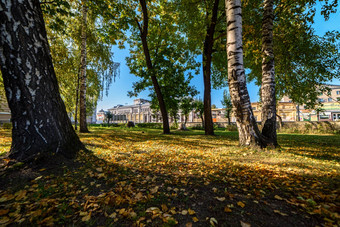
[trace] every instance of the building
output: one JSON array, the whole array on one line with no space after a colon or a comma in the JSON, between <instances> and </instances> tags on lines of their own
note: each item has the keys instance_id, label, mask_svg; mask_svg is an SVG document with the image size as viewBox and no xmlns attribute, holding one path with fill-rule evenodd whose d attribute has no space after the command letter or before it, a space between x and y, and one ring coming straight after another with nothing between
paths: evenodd
<instances>
[{"instance_id":1,"label":"building","mask_svg":"<svg viewBox=\"0 0 340 227\"><path fill-rule=\"evenodd\" d=\"M132 121L136 123L145 123L156 122L160 122L161 118L160 120L159 114L156 114L152 113L150 101L143 99L139 98L141 99L135 99L133 105L118 105L108 109L113 115L113 122L120 123L125 123L129 121Z\"/></svg>"},{"instance_id":2,"label":"building","mask_svg":"<svg viewBox=\"0 0 340 227\"><path fill-rule=\"evenodd\" d=\"M340 121L340 85L327 85L331 90L330 94L323 93L318 96L318 100L321 104L319 108L313 109L309 109L304 105L300 105L293 103L289 97L285 96L278 102L277 109L277 113L282 119L282 121ZM257 102L252 104L254 114L257 121L261 121L261 104Z\"/></svg>"},{"instance_id":3,"label":"building","mask_svg":"<svg viewBox=\"0 0 340 227\"><path fill-rule=\"evenodd\" d=\"M281 120L287 122L298 121L340 121L340 85L328 85L331 90L330 95L326 94L322 94L319 96L319 100L322 104L321 111L310 109L303 105L298 105L292 102L292 100L287 97L283 97L278 103L277 108L277 113L281 118ZM149 123L162 122L161 116L160 112L156 113L152 110L150 101L143 99L135 99L133 105L117 105L107 110L113 114L113 122L120 123L125 123L129 121L132 121L136 123ZM213 123L225 123L228 121L225 115L225 109L221 108L213 108L212 113ZM253 111L256 121L261 122L261 102L254 102L252 105ZM193 111L191 111L187 121L189 123L201 123L201 118ZM97 115L97 122L105 122L105 110L100 110ZM177 122L185 122L185 117L179 111L177 118ZM236 121L235 117L231 114L230 118L232 123ZM169 118L169 123L174 122L174 119Z\"/></svg>"},{"instance_id":4,"label":"building","mask_svg":"<svg viewBox=\"0 0 340 227\"><path fill-rule=\"evenodd\" d=\"M7 102L3 102L1 103L0 101L0 124L5 123L11 122L10 121L11 117L11 113L9 107L8 108Z\"/></svg>"}]
</instances>

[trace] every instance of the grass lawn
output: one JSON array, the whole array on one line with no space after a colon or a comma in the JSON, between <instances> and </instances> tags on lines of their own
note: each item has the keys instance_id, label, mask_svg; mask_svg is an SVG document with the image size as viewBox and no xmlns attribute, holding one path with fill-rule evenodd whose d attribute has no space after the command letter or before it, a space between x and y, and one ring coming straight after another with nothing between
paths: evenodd
<instances>
[{"instance_id":1,"label":"grass lawn","mask_svg":"<svg viewBox=\"0 0 340 227\"><path fill-rule=\"evenodd\" d=\"M162 130L150 129L139 129L90 127L91 133L79 135L88 150L80 152L76 160L65 161L60 168L50 160L44 165L24 165L19 163L11 164L8 159L2 158L0 170L0 226L13 225L55 225L118 226L270 226L340 226L339 210L340 166L340 135L320 135L278 134L278 141L282 148L273 150L256 150L238 147L237 132L216 131L217 136L205 136L203 131L175 131L170 135L161 135ZM0 130L0 154L4 157L9 149L11 141L9 130Z\"/></svg>"}]
</instances>

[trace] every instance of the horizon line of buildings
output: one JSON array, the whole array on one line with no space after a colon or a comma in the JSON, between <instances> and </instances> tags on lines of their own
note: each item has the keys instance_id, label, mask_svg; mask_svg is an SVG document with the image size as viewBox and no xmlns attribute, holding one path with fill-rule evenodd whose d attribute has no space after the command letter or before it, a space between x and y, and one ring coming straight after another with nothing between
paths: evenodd
<instances>
[{"instance_id":1,"label":"horizon line of buildings","mask_svg":"<svg viewBox=\"0 0 340 227\"><path fill-rule=\"evenodd\" d=\"M292 100L287 97L283 97L277 104L277 115L279 115L282 121L286 122L293 121L340 121L340 85L327 85L331 90L330 95L324 94L318 95L319 102L323 104L321 111L310 109L303 105L298 105L292 102ZM113 117L112 121L118 123L125 123L132 120L135 123L161 123L162 121L160 113L154 112L151 108L151 104L149 100L138 98L140 99L135 99L133 105L117 105L107 110L112 113ZM225 115L225 108L214 108L212 111L213 122L220 123L225 123L228 121ZM87 117L87 123L97 123L99 124L105 122L105 112L103 109L97 112L95 110L93 115ZM0 102L0 123L9 122L11 117L10 110L6 104ZM255 118L259 123L261 120L261 102L253 102L252 107ZM190 111L187 121L189 123L202 123L201 119L195 111ZM185 116L179 111L177 119L179 123L185 121ZM231 113L231 122L236 122L235 117ZM169 118L170 124L176 120L170 117Z\"/></svg>"},{"instance_id":2,"label":"horizon line of buildings","mask_svg":"<svg viewBox=\"0 0 340 227\"><path fill-rule=\"evenodd\" d=\"M322 94L318 96L319 102L323 104L322 111L318 111L310 109L303 105L298 105L292 102L292 100L287 97L283 97L278 103L277 108L277 115L279 115L282 121L340 121L340 85L327 85L331 90L330 97L326 94ZM140 99L135 99L133 105L117 105L107 110L111 112L113 116L112 121L118 123L125 123L132 120L135 123L151 123L162 122L160 113L154 113L151 108L151 104L149 100L138 98ZM213 122L219 123L223 123L227 122L227 118L225 116L225 108L214 108L212 111ZM259 123L261 120L261 102L253 102L252 107L255 118ZM195 111L191 111L187 120L188 123L197 123L201 122L201 119ZM97 123L101 123L105 122L105 112L103 109L97 112ZM179 110L177 122L185 122L185 117ZM231 122L236 122L235 118L231 113ZM169 116L169 122L171 123L175 121Z\"/></svg>"}]
</instances>

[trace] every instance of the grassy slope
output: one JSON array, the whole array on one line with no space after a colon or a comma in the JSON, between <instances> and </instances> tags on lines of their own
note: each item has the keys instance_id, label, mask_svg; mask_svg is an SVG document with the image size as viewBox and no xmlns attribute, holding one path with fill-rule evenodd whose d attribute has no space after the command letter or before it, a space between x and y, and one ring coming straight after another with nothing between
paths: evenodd
<instances>
[{"instance_id":1,"label":"grassy slope","mask_svg":"<svg viewBox=\"0 0 340 227\"><path fill-rule=\"evenodd\" d=\"M63 168L54 168L7 165L4 159L0 174L0 224L20 223L55 224L74 224L127 226L136 225L158 226L176 224L183 225L205 226L209 225L232 226L248 223L252 226L305 226L325 224L339 224L339 215L336 210L339 205L339 166L340 137L335 135L306 135L280 134L278 138L281 148L276 150L255 151L237 146L237 133L231 132L217 131L217 136L205 136L202 131L175 132L171 135L162 135L160 130L105 128L91 128L92 133L80 135L90 152L81 152L76 161L65 163ZM10 132L0 130L0 153L8 150L10 145Z\"/></svg>"}]
</instances>

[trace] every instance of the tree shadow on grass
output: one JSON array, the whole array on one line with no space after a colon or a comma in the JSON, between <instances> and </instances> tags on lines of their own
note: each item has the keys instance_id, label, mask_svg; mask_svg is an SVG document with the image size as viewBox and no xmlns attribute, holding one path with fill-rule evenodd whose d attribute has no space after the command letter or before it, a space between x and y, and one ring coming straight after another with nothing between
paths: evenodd
<instances>
[{"instance_id":1,"label":"tree shadow on grass","mask_svg":"<svg viewBox=\"0 0 340 227\"><path fill-rule=\"evenodd\" d=\"M337 135L303 135L293 134L295 135L289 134L281 134L278 136L280 145L288 149L287 152L303 157L307 157L320 160L326 160L338 162L340 161L340 137Z\"/></svg>"},{"instance_id":2,"label":"tree shadow on grass","mask_svg":"<svg viewBox=\"0 0 340 227\"><path fill-rule=\"evenodd\" d=\"M9 199L0 203L1 208L15 209L19 206L18 216L25 217L21 225L47 224L100 225L131 226L139 222L151 226L159 226L178 222L178 226L184 226L188 223L192 223L196 226L209 226L215 219L220 226L240 226L242 222L249 223L253 226L304 226L317 225L323 222L322 218L317 215L312 215L285 201L287 195L294 192L272 188L275 184L280 185L275 178L275 173L268 171L263 171L259 176L257 170L233 165L225 166L213 174L205 173L201 176L187 174L183 175L178 173L172 166L166 166L166 171L157 171L143 167L131 168L119 163L111 163L98 157L91 151L87 150L80 153L77 159L71 160L60 158L44 160L37 164L24 165L11 170L6 168L5 174L0 175L2 181L10 179L1 190L1 198ZM23 182L23 176L18 173L31 172L30 178ZM5 215L11 223L17 220L13 216ZM280 200L273 198L278 193L284 199ZM12 199L3 195L15 195ZM90 213L90 220L86 219Z\"/></svg>"}]
</instances>

